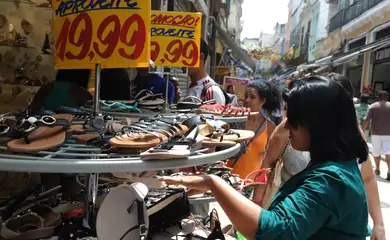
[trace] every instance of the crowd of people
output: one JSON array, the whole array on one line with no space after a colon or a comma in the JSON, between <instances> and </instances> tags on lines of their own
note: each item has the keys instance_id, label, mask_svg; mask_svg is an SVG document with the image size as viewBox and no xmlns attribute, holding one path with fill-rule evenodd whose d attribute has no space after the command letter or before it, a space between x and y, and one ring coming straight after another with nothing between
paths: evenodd
<instances>
[{"instance_id":1,"label":"crowd of people","mask_svg":"<svg viewBox=\"0 0 390 240\"><path fill-rule=\"evenodd\" d=\"M245 104L253 112L260 112L261 114L249 116L244 128L254 132L255 136L243 145L239 156L228 161L227 165L243 179L255 170L273 168L277 160L282 157L284 163L281 173L283 183L267 210L260 205L265 188L258 187L255 192L253 201L249 200L229 186L226 182L216 176L165 177L161 180L174 185L182 185L202 191L211 191L238 231L249 239L364 239L368 236L378 240L386 240L375 174L380 175L381 156L385 155L389 171L386 179L390 181L390 106L387 91L378 92L378 101L369 106L368 96L362 95L358 104L354 105L353 96L353 88L348 78L339 74L332 73L320 76L312 75L286 80L287 89L282 90L271 82L263 81L252 81L246 89ZM80 107L93 98L87 90L90 70L59 70L55 81L41 88L30 107L31 110L45 109L54 110L61 106ZM202 40L200 54L200 67L188 69L190 84L187 95L198 97L205 101L215 99L217 104L225 105L227 101L225 92L207 73L205 62L209 54L207 44ZM130 83L129 77L124 69L108 69L101 72L101 100L127 100L131 98ZM156 94L161 93L171 104L179 101L177 80L171 79L169 83L168 96L165 96L167 80L156 74L150 73L147 68L139 68L137 76L133 81L136 93L145 88ZM373 171L366 140L371 135L375 167ZM368 227L368 218L370 214L374 224L373 230ZM227 92L234 93L233 86ZM283 113L275 117L274 112Z\"/></svg>"}]
</instances>

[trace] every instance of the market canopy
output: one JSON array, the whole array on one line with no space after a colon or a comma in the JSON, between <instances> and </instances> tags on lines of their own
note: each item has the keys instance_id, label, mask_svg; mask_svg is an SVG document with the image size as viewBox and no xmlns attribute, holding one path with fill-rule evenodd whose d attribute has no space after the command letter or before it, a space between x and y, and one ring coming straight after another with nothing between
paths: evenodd
<instances>
[{"instance_id":1,"label":"market canopy","mask_svg":"<svg viewBox=\"0 0 390 240\"><path fill-rule=\"evenodd\" d=\"M214 26L215 25L218 32L221 40L232 50L233 54L243 62L254 72L256 71L256 65L254 61L250 58L245 50L238 46L224 29L212 18L210 18L213 19Z\"/></svg>"},{"instance_id":2,"label":"market canopy","mask_svg":"<svg viewBox=\"0 0 390 240\"><path fill-rule=\"evenodd\" d=\"M390 45L390 38L384 38L386 39L379 40L370 44L365 45L360 48L352 50L333 60L333 66L336 66L344 64L353 60L357 58L358 56L370 51L375 51L384 47L386 47Z\"/></svg>"}]
</instances>

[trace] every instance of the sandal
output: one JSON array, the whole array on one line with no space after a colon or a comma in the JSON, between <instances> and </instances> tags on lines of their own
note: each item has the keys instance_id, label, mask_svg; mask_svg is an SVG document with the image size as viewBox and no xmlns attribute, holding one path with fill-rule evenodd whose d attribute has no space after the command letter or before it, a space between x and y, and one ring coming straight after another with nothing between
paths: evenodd
<instances>
[{"instance_id":1,"label":"sandal","mask_svg":"<svg viewBox=\"0 0 390 240\"><path fill-rule=\"evenodd\" d=\"M194 96L188 96L176 104L176 109L182 109L180 110L187 109L191 110L201 107L202 105L209 104L213 104L217 101L215 99L207 101L202 101L201 99Z\"/></svg>"},{"instance_id":2,"label":"sandal","mask_svg":"<svg viewBox=\"0 0 390 240\"><path fill-rule=\"evenodd\" d=\"M199 129L197 126L193 126L189 131L178 140L171 140L157 147L150 149L147 151L140 154L141 158L146 160L157 159L177 159L186 158L191 155L191 149L194 149L201 144L201 139L203 138L198 138L199 134Z\"/></svg>"},{"instance_id":3,"label":"sandal","mask_svg":"<svg viewBox=\"0 0 390 240\"><path fill-rule=\"evenodd\" d=\"M26 214L9 219L2 224L1 231L1 237L5 239L23 239L23 240L47 238L53 236L56 228L62 223L61 216L59 213L54 212L52 208L44 205L37 205L28 211Z\"/></svg>"},{"instance_id":4,"label":"sandal","mask_svg":"<svg viewBox=\"0 0 390 240\"><path fill-rule=\"evenodd\" d=\"M49 149L56 147L64 142L66 137L66 131L69 129L72 116L68 114L60 114L52 116L34 117L23 118L17 123L17 127L23 136L23 138L13 140L8 142L7 146L9 151L16 152L21 152L25 153L32 152L36 152Z\"/></svg>"},{"instance_id":5,"label":"sandal","mask_svg":"<svg viewBox=\"0 0 390 240\"><path fill-rule=\"evenodd\" d=\"M165 99L163 97L162 99L162 94L155 94L151 91L145 89L141 91L135 96L134 100L128 101L124 101L125 104L132 104L130 105L137 104L141 108L152 109L156 109L163 105L165 103Z\"/></svg>"},{"instance_id":6,"label":"sandal","mask_svg":"<svg viewBox=\"0 0 390 240\"><path fill-rule=\"evenodd\" d=\"M234 117L239 116L248 116L260 114L257 112L251 112L250 108L240 107L236 107L230 104L229 104L225 106L223 112L222 110L221 115L225 117L229 117L234 116Z\"/></svg>"},{"instance_id":7,"label":"sandal","mask_svg":"<svg viewBox=\"0 0 390 240\"><path fill-rule=\"evenodd\" d=\"M153 125L148 126L144 125L139 125L137 126L132 124L132 125L127 126L121 131L117 133L115 137L111 138L109 141L111 146L120 148L141 149L146 149L157 146L168 141L172 135L166 130L157 129L149 128Z\"/></svg>"}]
</instances>

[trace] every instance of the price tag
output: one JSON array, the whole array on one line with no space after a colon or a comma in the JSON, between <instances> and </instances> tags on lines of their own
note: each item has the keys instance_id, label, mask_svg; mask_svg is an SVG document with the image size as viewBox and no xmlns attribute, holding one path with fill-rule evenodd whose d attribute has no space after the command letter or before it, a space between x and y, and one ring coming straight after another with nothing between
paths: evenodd
<instances>
[{"instance_id":1,"label":"price tag","mask_svg":"<svg viewBox=\"0 0 390 240\"><path fill-rule=\"evenodd\" d=\"M119 0L106 1L94 0L53 0L53 30L55 42L55 62L57 68L92 68L96 64L101 64L103 68L117 68L148 67L150 56L150 20L151 8L151 1L133 0L127 0L123 1Z\"/></svg>"},{"instance_id":2,"label":"price tag","mask_svg":"<svg viewBox=\"0 0 390 240\"><path fill-rule=\"evenodd\" d=\"M198 67L199 65L200 52L201 30L202 22L201 24L202 17L202 13L173 12L152 11L151 20L151 60L158 66L183 67Z\"/></svg>"}]
</instances>

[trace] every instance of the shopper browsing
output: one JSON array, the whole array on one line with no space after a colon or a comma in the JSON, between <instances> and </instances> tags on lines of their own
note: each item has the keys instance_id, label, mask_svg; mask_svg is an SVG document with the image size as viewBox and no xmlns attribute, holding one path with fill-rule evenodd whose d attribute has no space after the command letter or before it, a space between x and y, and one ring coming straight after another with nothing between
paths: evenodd
<instances>
[{"instance_id":1,"label":"shopper browsing","mask_svg":"<svg viewBox=\"0 0 390 240\"><path fill-rule=\"evenodd\" d=\"M283 96L287 104L287 122L285 127L289 132L291 144L295 150L310 152L311 162L307 168L289 179L277 192L268 210L262 208L251 201L232 188L227 182L216 176L164 177L160 179L171 185L182 185L204 191L211 191L237 230L249 239L337 239L360 240L366 239L371 233L368 227L368 211L366 194L358 165L366 161L368 157L368 148L362 136L356 123L356 115L353 103L345 89L338 82L319 77L312 77L311 81L293 81L291 90Z\"/></svg>"},{"instance_id":2,"label":"shopper browsing","mask_svg":"<svg viewBox=\"0 0 390 240\"><path fill-rule=\"evenodd\" d=\"M148 90L154 93L155 94L162 94L163 98L168 98L168 103L171 104L174 102L175 96L175 89L172 83L168 81L168 96L166 96L166 88L167 80L166 80L157 74L151 73L149 73L149 68L137 68L138 73L136 77L133 81L133 82L135 86L134 90L135 90L133 95L135 95L141 91L144 90Z\"/></svg>"},{"instance_id":3,"label":"shopper browsing","mask_svg":"<svg viewBox=\"0 0 390 240\"><path fill-rule=\"evenodd\" d=\"M206 101L210 100L215 99L217 104L226 105L226 99L225 95L223 91L220 87L208 74L206 70L206 65L205 63L209 54L207 43L203 40L201 40L200 55L200 60L199 67L192 68L188 68L188 74L190 78L190 87L188 90L188 96L194 96Z\"/></svg>"}]
</instances>

